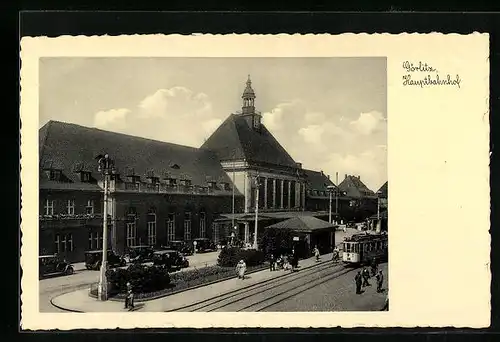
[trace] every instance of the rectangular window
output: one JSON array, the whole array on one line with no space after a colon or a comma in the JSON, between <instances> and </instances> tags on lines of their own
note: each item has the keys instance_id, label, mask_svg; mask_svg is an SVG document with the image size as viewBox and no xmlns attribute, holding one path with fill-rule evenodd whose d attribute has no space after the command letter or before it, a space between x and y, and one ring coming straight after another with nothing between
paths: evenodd
<instances>
[{"instance_id":1,"label":"rectangular window","mask_svg":"<svg viewBox=\"0 0 500 342\"><path fill-rule=\"evenodd\" d=\"M174 241L175 239L175 218L174 214L168 214L167 221L167 241Z\"/></svg>"},{"instance_id":2,"label":"rectangular window","mask_svg":"<svg viewBox=\"0 0 500 342\"><path fill-rule=\"evenodd\" d=\"M67 250L67 236L65 235L63 235L61 241L61 249L59 249L63 252L66 252Z\"/></svg>"},{"instance_id":3,"label":"rectangular window","mask_svg":"<svg viewBox=\"0 0 500 342\"><path fill-rule=\"evenodd\" d=\"M90 172L81 172L81 181L84 182L89 182L90 180Z\"/></svg>"},{"instance_id":4,"label":"rectangular window","mask_svg":"<svg viewBox=\"0 0 500 342\"><path fill-rule=\"evenodd\" d=\"M87 200L86 210L86 214L91 215L95 214L94 213L94 200L90 199L91 200Z\"/></svg>"},{"instance_id":5,"label":"rectangular window","mask_svg":"<svg viewBox=\"0 0 500 342\"><path fill-rule=\"evenodd\" d=\"M134 222L130 222L126 224L127 242L127 247L132 247L136 245L136 223Z\"/></svg>"},{"instance_id":6,"label":"rectangular window","mask_svg":"<svg viewBox=\"0 0 500 342\"><path fill-rule=\"evenodd\" d=\"M200 212L200 217L199 236L200 238L204 238L206 233L206 217L204 212Z\"/></svg>"},{"instance_id":7,"label":"rectangular window","mask_svg":"<svg viewBox=\"0 0 500 342\"><path fill-rule=\"evenodd\" d=\"M215 243L218 243L219 241L219 235L218 226L215 222L213 223L212 224L212 237Z\"/></svg>"},{"instance_id":8,"label":"rectangular window","mask_svg":"<svg viewBox=\"0 0 500 342\"><path fill-rule=\"evenodd\" d=\"M59 170L50 170L49 172L49 176L50 180L55 181L59 181L61 178L61 171Z\"/></svg>"},{"instance_id":9,"label":"rectangular window","mask_svg":"<svg viewBox=\"0 0 500 342\"><path fill-rule=\"evenodd\" d=\"M156 215L154 214L150 214L149 217L147 224L148 230L148 245L152 246L156 245Z\"/></svg>"},{"instance_id":10,"label":"rectangular window","mask_svg":"<svg viewBox=\"0 0 500 342\"><path fill-rule=\"evenodd\" d=\"M91 250L93 250L93 235L90 231L89 235L88 244L88 248L89 252Z\"/></svg>"},{"instance_id":11,"label":"rectangular window","mask_svg":"<svg viewBox=\"0 0 500 342\"><path fill-rule=\"evenodd\" d=\"M47 199L45 203L44 208L45 215L53 215L54 213L54 200L48 199Z\"/></svg>"},{"instance_id":12,"label":"rectangular window","mask_svg":"<svg viewBox=\"0 0 500 342\"><path fill-rule=\"evenodd\" d=\"M67 214L70 215L74 215L75 213L75 200L73 199L71 199L67 201Z\"/></svg>"},{"instance_id":13,"label":"rectangular window","mask_svg":"<svg viewBox=\"0 0 500 342\"><path fill-rule=\"evenodd\" d=\"M184 218L184 240L187 241L191 240L191 214L190 212L186 212Z\"/></svg>"},{"instance_id":14,"label":"rectangular window","mask_svg":"<svg viewBox=\"0 0 500 342\"><path fill-rule=\"evenodd\" d=\"M55 254L59 254L60 252L60 236L61 235L57 234L55 236L55 250L54 248Z\"/></svg>"},{"instance_id":15,"label":"rectangular window","mask_svg":"<svg viewBox=\"0 0 500 342\"><path fill-rule=\"evenodd\" d=\"M68 234L67 237L67 250L70 252L74 251L73 250L73 241L72 234Z\"/></svg>"}]
</instances>

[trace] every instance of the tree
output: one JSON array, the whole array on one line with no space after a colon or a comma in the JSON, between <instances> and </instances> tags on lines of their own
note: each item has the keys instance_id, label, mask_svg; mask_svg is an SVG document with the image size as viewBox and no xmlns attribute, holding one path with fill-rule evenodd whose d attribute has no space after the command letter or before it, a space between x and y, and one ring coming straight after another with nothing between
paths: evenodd
<instances>
[{"instance_id":1,"label":"tree","mask_svg":"<svg viewBox=\"0 0 500 342\"><path fill-rule=\"evenodd\" d=\"M259 244L264 252L267 254L279 254L283 253L288 252L292 249L293 245L293 232L289 229L285 229L269 228L264 230L263 234L260 236L260 240Z\"/></svg>"}]
</instances>

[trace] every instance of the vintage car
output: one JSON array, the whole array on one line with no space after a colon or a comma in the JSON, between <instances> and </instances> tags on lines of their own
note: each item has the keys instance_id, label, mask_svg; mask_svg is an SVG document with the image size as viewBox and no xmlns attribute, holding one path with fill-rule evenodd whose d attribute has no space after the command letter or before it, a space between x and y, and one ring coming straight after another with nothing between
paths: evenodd
<instances>
[{"instance_id":1,"label":"vintage car","mask_svg":"<svg viewBox=\"0 0 500 342\"><path fill-rule=\"evenodd\" d=\"M101 266L102 261L103 251L101 250L94 250L90 251L85 251L85 267L89 270L99 270ZM107 257L108 267L121 267L126 265L125 259L117 255L112 251L108 249Z\"/></svg>"},{"instance_id":2,"label":"vintage car","mask_svg":"<svg viewBox=\"0 0 500 342\"><path fill-rule=\"evenodd\" d=\"M168 271L179 270L183 268L189 267L189 262L186 257L182 255L179 251L170 249L163 250L158 250L153 253L153 261L154 265L161 265L166 267Z\"/></svg>"},{"instance_id":3,"label":"vintage car","mask_svg":"<svg viewBox=\"0 0 500 342\"><path fill-rule=\"evenodd\" d=\"M128 247L128 252L126 256L126 258L129 262L134 263L142 263L149 262L153 261L153 255L154 249L152 246L146 245L140 245L138 246Z\"/></svg>"},{"instance_id":4,"label":"vintage car","mask_svg":"<svg viewBox=\"0 0 500 342\"><path fill-rule=\"evenodd\" d=\"M174 241L169 241L167 245L163 246L162 245L162 249L169 249L176 250L185 255L193 255L194 251L193 245L185 242L185 241L176 240Z\"/></svg>"},{"instance_id":5,"label":"vintage car","mask_svg":"<svg viewBox=\"0 0 500 342\"><path fill-rule=\"evenodd\" d=\"M217 251L217 247L215 243L213 243L210 239L206 238L195 238L192 243L195 247L197 252L201 253L206 252Z\"/></svg>"},{"instance_id":6,"label":"vintage car","mask_svg":"<svg viewBox=\"0 0 500 342\"><path fill-rule=\"evenodd\" d=\"M70 275L74 273L74 269L72 265L63 260L56 255L44 255L39 257L39 276L42 277L54 275Z\"/></svg>"}]
</instances>

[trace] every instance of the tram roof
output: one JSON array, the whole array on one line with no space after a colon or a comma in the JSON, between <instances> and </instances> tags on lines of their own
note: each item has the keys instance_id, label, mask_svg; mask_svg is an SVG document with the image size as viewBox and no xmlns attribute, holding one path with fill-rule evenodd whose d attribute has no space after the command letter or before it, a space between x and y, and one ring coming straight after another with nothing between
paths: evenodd
<instances>
[{"instance_id":1,"label":"tram roof","mask_svg":"<svg viewBox=\"0 0 500 342\"><path fill-rule=\"evenodd\" d=\"M360 234L356 234L349 237L346 237L344 241L347 242L360 242L368 240L387 239L387 235L385 234L377 234L379 233L372 234L368 234L362 233Z\"/></svg>"}]
</instances>

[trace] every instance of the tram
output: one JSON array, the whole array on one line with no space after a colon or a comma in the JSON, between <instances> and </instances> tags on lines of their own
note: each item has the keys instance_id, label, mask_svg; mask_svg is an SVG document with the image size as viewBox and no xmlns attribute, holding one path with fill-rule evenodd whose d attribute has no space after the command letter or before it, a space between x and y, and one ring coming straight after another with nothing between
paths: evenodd
<instances>
[{"instance_id":1,"label":"tram","mask_svg":"<svg viewBox=\"0 0 500 342\"><path fill-rule=\"evenodd\" d=\"M386 233L382 234L374 233L370 234L364 233L356 234L350 237L345 238L343 244L343 252L342 259L344 263L351 264L369 264L375 259L382 261L387 260L388 250L388 237Z\"/></svg>"}]
</instances>

